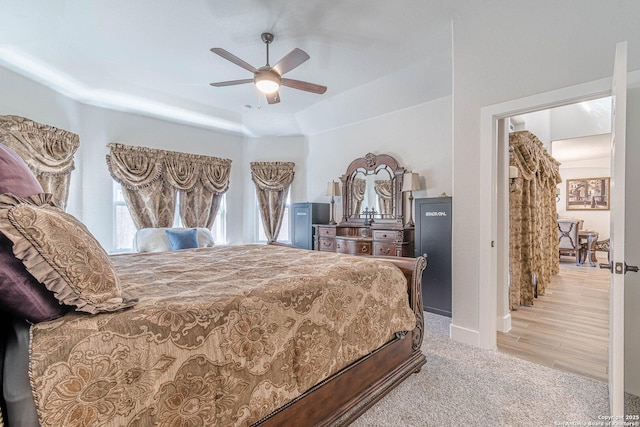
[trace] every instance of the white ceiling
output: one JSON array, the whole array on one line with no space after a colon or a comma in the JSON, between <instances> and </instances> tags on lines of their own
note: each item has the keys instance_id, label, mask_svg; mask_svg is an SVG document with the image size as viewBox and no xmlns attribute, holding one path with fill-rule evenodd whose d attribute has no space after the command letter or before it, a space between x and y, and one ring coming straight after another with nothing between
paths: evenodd
<instances>
[{"instance_id":1,"label":"white ceiling","mask_svg":"<svg viewBox=\"0 0 640 427\"><path fill-rule=\"evenodd\" d=\"M610 158L611 152L611 133L603 134L584 137L552 141L552 156L561 163L565 163L575 161L601 159L606 159Z\"/></svg>"},{"instance_id":2,"label":"white ceiling","mask_svg":"<svg viewBox=\"0 0 640 427\"><path fill-rule=\"evenodd\" d=\"M28 76L81 102L161 117L253 136L311 134L451 94L451 20L459 10L454 9L453 2L432 0L407 0L399 3L386 0L353 0L340 2L280 0L172 0L11 0L3 3L0 19L0 65ZM268 105L251 84L220 88L210 87L210 82L251 78L251 73L210 52L211 47L222 47L257 68L265 64L265 47L259 35L266 31L274 33L275 39L270 48L271 65L294 48L304 49L312 58L285 76L328 86L324 96L282 87L280 104ZM455 1L456 9L472 1Z\"/></svg>"}]
</instances>

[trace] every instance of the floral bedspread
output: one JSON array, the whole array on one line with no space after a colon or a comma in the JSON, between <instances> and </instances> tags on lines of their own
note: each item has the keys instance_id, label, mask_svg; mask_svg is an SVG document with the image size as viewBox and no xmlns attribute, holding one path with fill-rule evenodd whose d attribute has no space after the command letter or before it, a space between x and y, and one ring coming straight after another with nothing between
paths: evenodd
<instances>
[{"instance_id":1,"label":"floral bedspread","mask_svg":"<svg viewBox=\"0 0 640 427\"><path fill-rule=\"evenodd\" d=\"M36 404L42 426L209 426L250 425L303 393L317 383L390 340L395 332L412 330L417 322L409 306L404 274L392 264L367 258L265 245L241 245L158 253L118 255L112 257L126 295L139 299L137 306L120 312L91 315L71 313L58 320L34 325L31 330L30 376Z\"/></svg>"}]
</instances>

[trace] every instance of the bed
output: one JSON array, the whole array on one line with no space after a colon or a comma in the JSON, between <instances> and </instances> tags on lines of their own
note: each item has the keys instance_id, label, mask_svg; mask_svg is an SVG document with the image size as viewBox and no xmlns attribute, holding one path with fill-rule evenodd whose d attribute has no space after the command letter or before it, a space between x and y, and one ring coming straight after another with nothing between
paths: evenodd
<instances>
[{"instance_id":1,"label":"bed","mask_svg":"<svg viewBox=\"0 0 640 427\"><path fill-rule=\"evenodd\" d=\"M81 222L58 208L15 153L0 145L0 302L3 398L3 419L10 426L205 426L347 425L426 362L420 348L424 332L420 279L427 262L422 258L374 258L304 250L276 244L225 246L109 256Z\"/></svg>"},{"instance_id":2,"label":"bed","mask_svg":"<svg viewBox=\"0 0 640 427\"><path fill-rule=\"evenodd\" d=\"M117 255L111 257L128 301L138 300L131 308L91 315L71 311L59 319L31 325L29 378L41 426L103 425L136 426L165 425L347 425L407 376L419 370L426 358L420 351L423 319L419 280L425 259L377 259L303 250L277 245L241 245L170 252Z\"/></svg>"}]
</instances>

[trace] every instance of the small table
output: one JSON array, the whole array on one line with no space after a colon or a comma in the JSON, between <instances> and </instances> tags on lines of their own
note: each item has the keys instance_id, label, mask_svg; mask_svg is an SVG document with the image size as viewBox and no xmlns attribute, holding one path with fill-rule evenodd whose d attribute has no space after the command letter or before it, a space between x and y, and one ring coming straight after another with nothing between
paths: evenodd
<instances>
[{"instance_id":1,"label":"small table","mask_svg":"<svg viewBox=\"0 0 640 427\"><path fill-rule=\"evenodd\" d=\"M597 265L596 253L595 246L599 235L598 232L587 230L579 230L578 233L578 238L581 245L580 252L581 250L581 263L584 263L585 259L588 259L591 266L594 267Z\"/></svg>"}]
</instances>

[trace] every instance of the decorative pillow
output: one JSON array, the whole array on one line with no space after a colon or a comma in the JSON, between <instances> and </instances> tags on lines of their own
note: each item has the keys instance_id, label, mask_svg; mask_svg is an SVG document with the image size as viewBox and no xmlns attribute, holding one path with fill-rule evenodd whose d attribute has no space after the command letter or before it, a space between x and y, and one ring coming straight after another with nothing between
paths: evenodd
<instances>
[{"instance_id":1,"label":"decorative pillow","mask_svg":"<svg viewBox=\"0 0 640 427\"><path fill-rule=\"evenodd\" d=\"M28 197L43 192L43 189L23 159L16 153L3 144L0 144L0 194L9 193L22 197Z\"/></svg>"},{"instance_id":2,"label":"decorative pillow","mask_svg":"<svg viewBox=\"0 0 640 427\"><path fill-rule=\"evenodd\" d=\"M68 308L57 301L52 292L47 289L34 278L14 255L12 249L12 242L0 233L0 306L2 310L14 316L25 319L33 323L55 319L67 312ZM24 161L13 151L4 145L0 143L0 194L9 193L22 197L27 197L43 192L43 189Z\"/></svg>"},{"instance_id":3,"label":"decorative pillow","mask_svg":"<svg viewBox=\"0 0 640 427\"><path fill-rule=\"evenodd\" d=\"M170 251L171 249L168 237L166 231L184 231L186 228L173 227L175 228L142 228L135 233L133 244L134 251L141 252L157 252ZM197 227L197 234L198 248L214 247L215 243L210 229L202 227Z\"/></svg>"},{"instance_id":4,"label":"decorative pillow","mask_svg":"<svg viewBox=\"0 0 640 427\"><path fill-rule=\"evenodd\" d=\"M0 306L2 310L18 318L25 319L32 323L36 323L55 319L65 314L70 309L58 302L53 293L40 283L27 271L22 263L14 255L11 248L12 244L4 235L0 234Z\"/></svg>"},{"instance_id":5,"label":"decorative pillow","mask_svg":"<svg viewBox=\"0 0 640 427\"><path fill-rule=\"evenodd\" d=\"M3 193L0 197L0 231L12 241L14 254L34 277L52 291L61 303L76 306L76 310L91 313L117 310L131 306L135 301L123 297L115 270L107 254L83 224L72 216L50 204L51 194L39 194L25 199Z\"/></svg>"},{"instance_id":6,"label":"decorative pillow","mask_svg":"<svg viewBox=\"0 0 640 427\"><path fill-rule=\"evenodd\" d=\"M192 229L180 230L166 230L166 234L168 238L171 251L187 249L198 248L197 229L193 228Z\"/></svg>"}]
</instances>

